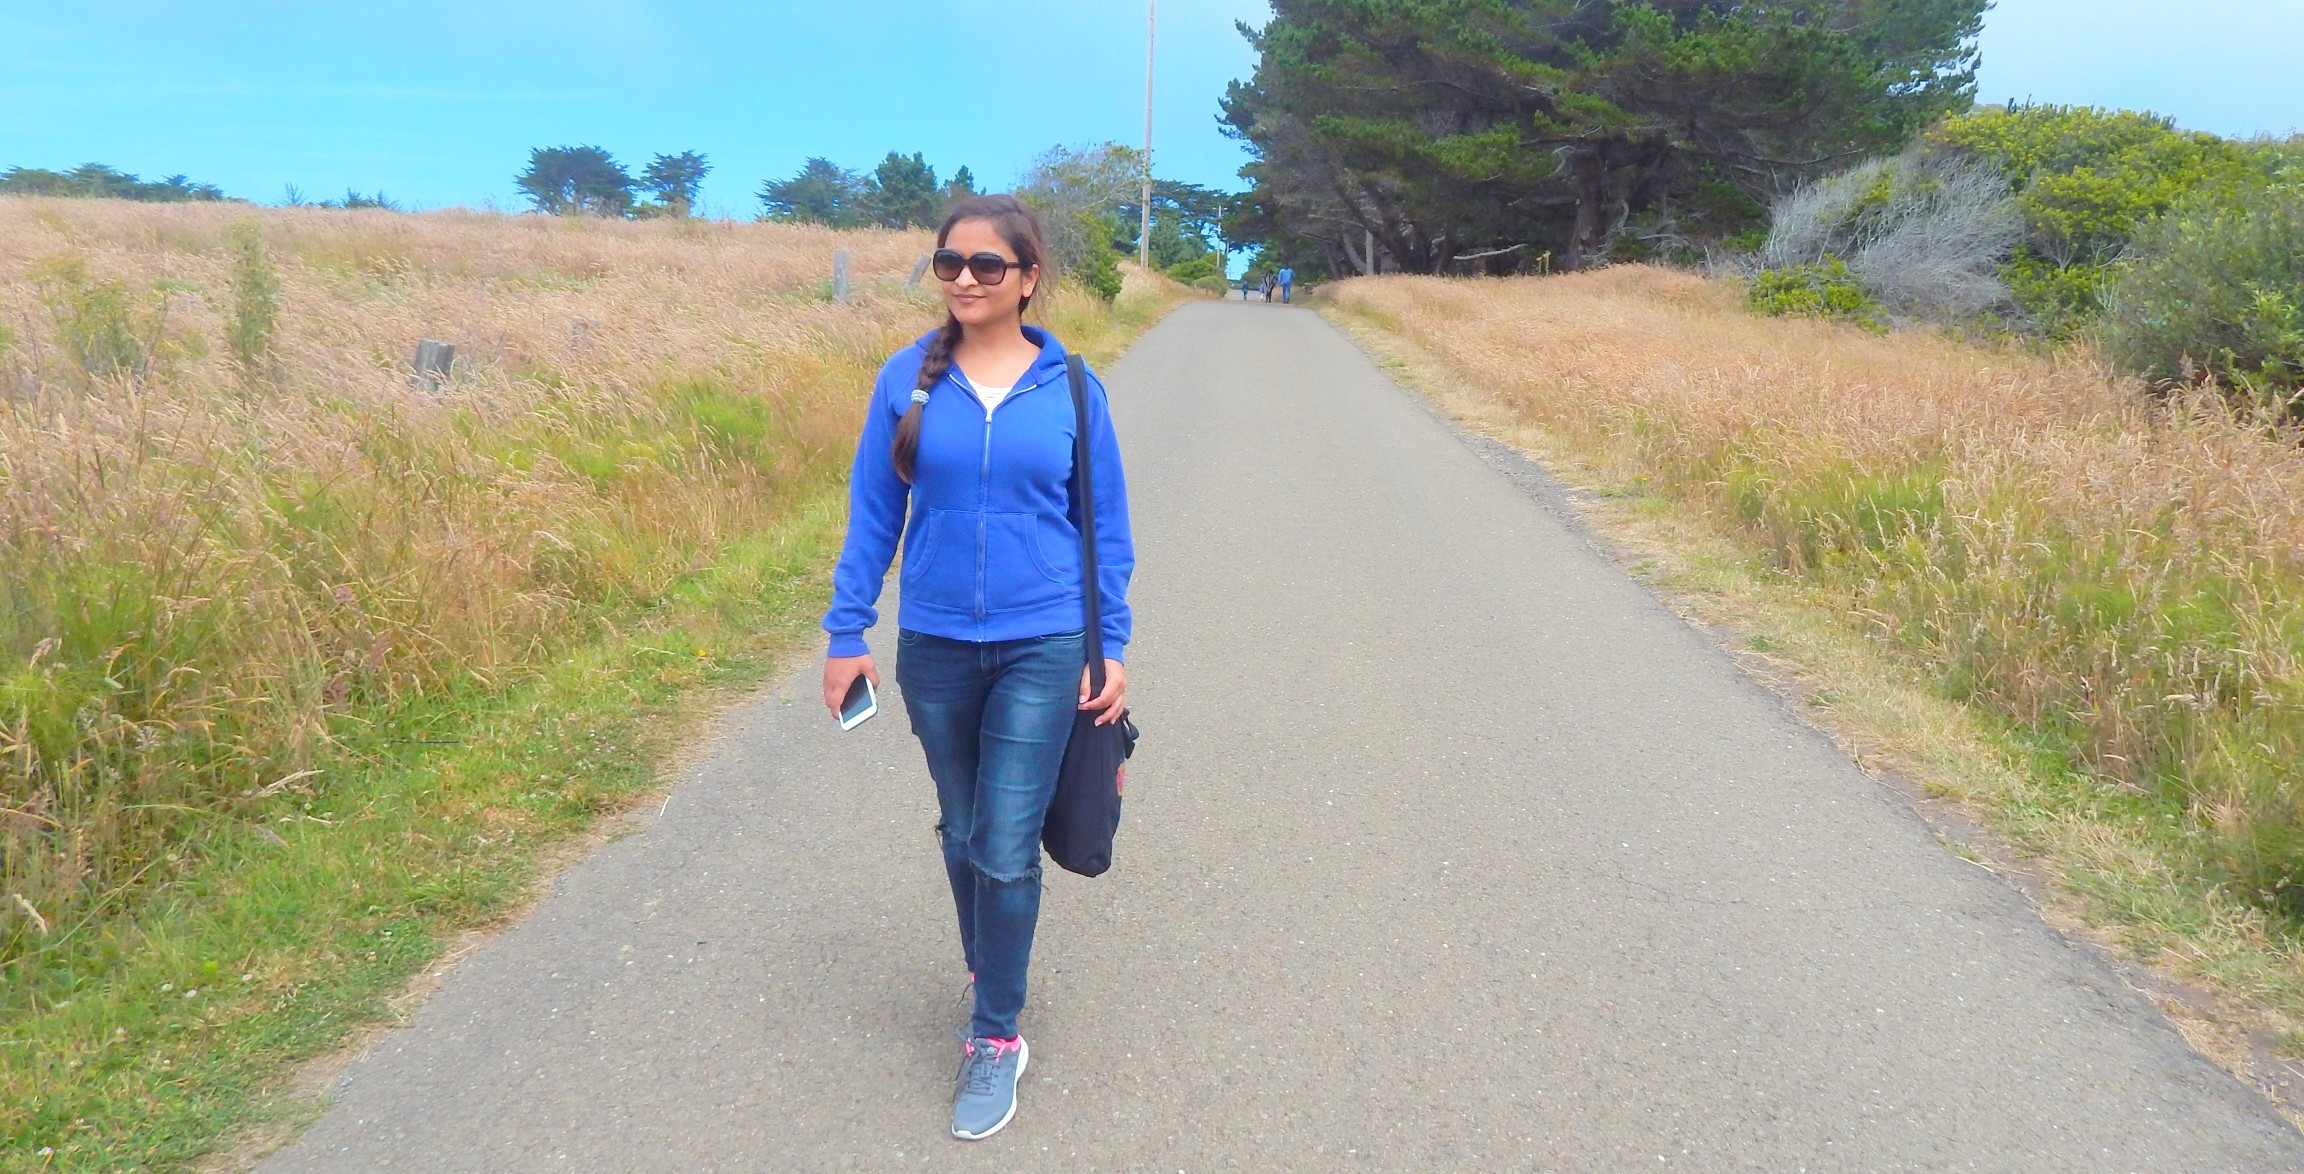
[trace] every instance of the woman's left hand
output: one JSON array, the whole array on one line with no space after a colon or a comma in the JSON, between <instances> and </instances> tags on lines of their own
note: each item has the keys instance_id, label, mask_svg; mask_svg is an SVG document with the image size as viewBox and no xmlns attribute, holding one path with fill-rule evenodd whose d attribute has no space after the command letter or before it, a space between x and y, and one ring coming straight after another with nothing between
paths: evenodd
<instances>
[{"instance_id":1,"label":"woman's left hand","mask_svg":"<svg viewBox=\"0 0 2304 1174\"><path fill-rule=\"evenodd\" d=\"M1087 668L1083 666L1079 697L1078 709L1102 711L1095 724L1100 725L1109 724L1119 719L1125 711L1126 672L1121 662L1107 658L1105 662L1106 682L1103 691L1092 698L1090 694L1090 676Z\"/></svg>"}]
</instances>

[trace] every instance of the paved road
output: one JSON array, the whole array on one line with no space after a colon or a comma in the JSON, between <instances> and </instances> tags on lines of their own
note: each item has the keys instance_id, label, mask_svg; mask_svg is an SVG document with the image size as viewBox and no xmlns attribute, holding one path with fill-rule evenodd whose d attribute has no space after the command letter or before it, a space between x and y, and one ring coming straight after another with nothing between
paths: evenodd
<instances>
[{"instance_id":1,"label":"paved road","mask_svg":"<svg viewBox=\"0 0 2304 1174\"><path fill-rule=\"evenodd\" d=\"M2304 1168L2304 1143L2244 1088L2193 1054L2145 1001L2044 926L2011 888L1939 847L1920 821L1362 357L1309 311L1195 303L1158 326L1110 373L1141 536L1133 696L1146 728L1114 875L1051 880L1026 1021L1034 1056L1015 1125L975 1146L944 1136L963 978L932 834L933 798L899 707L845 736L817 708L811 670L732 715L657 822L569 870L535 914L470 957L415 1017L348 1073L330 1114L265 1170L1207 1170L1244 1169L2257 1171Z\"/></svg>"}]
</instances>

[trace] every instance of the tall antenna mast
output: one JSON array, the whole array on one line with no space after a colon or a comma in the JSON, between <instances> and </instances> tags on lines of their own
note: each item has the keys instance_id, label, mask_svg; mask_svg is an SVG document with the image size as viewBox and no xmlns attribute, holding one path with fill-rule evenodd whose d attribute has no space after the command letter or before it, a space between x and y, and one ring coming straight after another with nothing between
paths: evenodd
<instances>
[{"instance_id":1,"label":"tall antenna mast","mask_svg":"<svg viewBox=\"0 0 2304 1174\"><path fill-rule=\"evenodd\" d=\"M1156 29L1156 0L1148 0L1147 49L1143 174L1140 197L1141 217L1139 240L1139 264L1149 269L1149 234L1152 220L1151 205L1152 104L1153 96L1154 56Z\"/></svg>"}]
</instances>

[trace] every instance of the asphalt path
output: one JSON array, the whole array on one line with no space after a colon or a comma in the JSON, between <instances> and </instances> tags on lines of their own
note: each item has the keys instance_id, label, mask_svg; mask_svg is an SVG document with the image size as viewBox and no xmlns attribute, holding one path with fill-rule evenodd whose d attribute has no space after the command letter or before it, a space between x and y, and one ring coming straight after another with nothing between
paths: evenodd
<instances>
[{"instance_id":1,"label":"asphalt path","mask_svg":"<svg viewBox=\"0 0 2304 1174\"><path fill-rule=\"evenodd\" d=\"M887 688L881 717L845 735L820 710L813 665L731 714L649 824L567 870L533 914L465 959L414 1016L347 1071L329 1112L265 1171L1260 1170L1264 1169L2254 1171L2304 1169L2304 1142L2252 1093L2191 1051L2147 1000L2042 923L2018 891L1944 849L1916 815L1591 546L1520 476L1482 455L1315 315L1297 307L1198 303L1157 325L1109 374L1139 535L1131 698L1144 727L1114 872L1093 882L1051 871L1023 1028L1033 1052L1015 1123L983 1144L945 1134L965 979L933 834L934 798L893 686L893 631L872 633Z\"/></svg>"}]
</instances>

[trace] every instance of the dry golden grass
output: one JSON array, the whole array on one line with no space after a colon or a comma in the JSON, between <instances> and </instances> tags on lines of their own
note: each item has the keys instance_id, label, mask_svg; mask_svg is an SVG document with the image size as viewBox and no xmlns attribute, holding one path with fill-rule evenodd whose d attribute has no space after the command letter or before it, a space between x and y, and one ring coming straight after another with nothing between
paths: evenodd
<instances>
[{"instance_id":1,"label":"dry golden grass","mask_svg":"<svg viewBox=\"0 0 2304 1174\"><path fill-rule=\"evenodd\" d=\"M1753 317L1733 287L1687 274L1633 267L1555 279L1361 279L1331 289L1336 307L1402 338L1449 369L1466 411L1504 429L1527 428L1601 486L1689 520L1658 530L1687 549L1702 540L1762 556L1778 596L1829 618L1815 625L1771 621L1821 676L1861 693L1862 731L1919 756L1967 763L1921 772L1983 807L2052 863L2089 913L2141 953L2304 1022L2304 955L2297 943L2304 896L2304 598L2304 454L2296 437L2205 403L2157 404L2078 353L2051 359L1919 333L1880 338L1846 326ZM1960 722L1854 678L1859 664L1881 665L1983 718L2001 752L1985 766L1952 730ZM1873 652L1841 651L1824 629L1863 631Z\"/></svg>"},{"instance_id":2,"label":"dry golden grass","mask_svg":"<svg viewBox=\"0 0 2304 1174\"><path fill-rule=\"evenodd\" d=\"M323 788L320 759L337 735L458 689L495 689L612 617L652 607L732 540L761 531L843 472L864 388L883 357L937 321L932 290L903 287L927 234L709 222L611 222L451 212L419 214L0 197L0 590L0 964L121 906L194 860L204 820L242 816ZM256 362L237 362L226 340L239 320L228 232L253 217L275 278L277 323ZM1093 355L1125 334L1100 304L1060 291L1050 317ZM457 345L456 376L438 395L414 387L410 362L425 337ZM836 305L827 296L833 249L850 249L855 299ZM1123 301L1164 304L1181 293L1138 277Z\"/></svg>"},{"instance_id":3,"label":"dry golden grass","mask_svg":"<svg viewBox=\"0 0 2304 1174\"><path fill-rule=\"evenodd\" d=\"M0 198L0 1050L0 1169L178 1169L253 1115L282 1125L281 1074L390 1010L393 994L451 939L515 910L536 876L608 812L645 794L695 703L775 670L820 604L840 523L840 485L871 376L883 357L939 320L933 291L903 284L928 235L794 227ZM1132 271L1116 308L1059 288L1046 320L1073 347L1102 362L1188 290ZM411 359L423 337L456 343L460 365L437 395L414 385ZM853 303L829 302L833 249L852 252Z\"/></svg>"}]
</instances>

